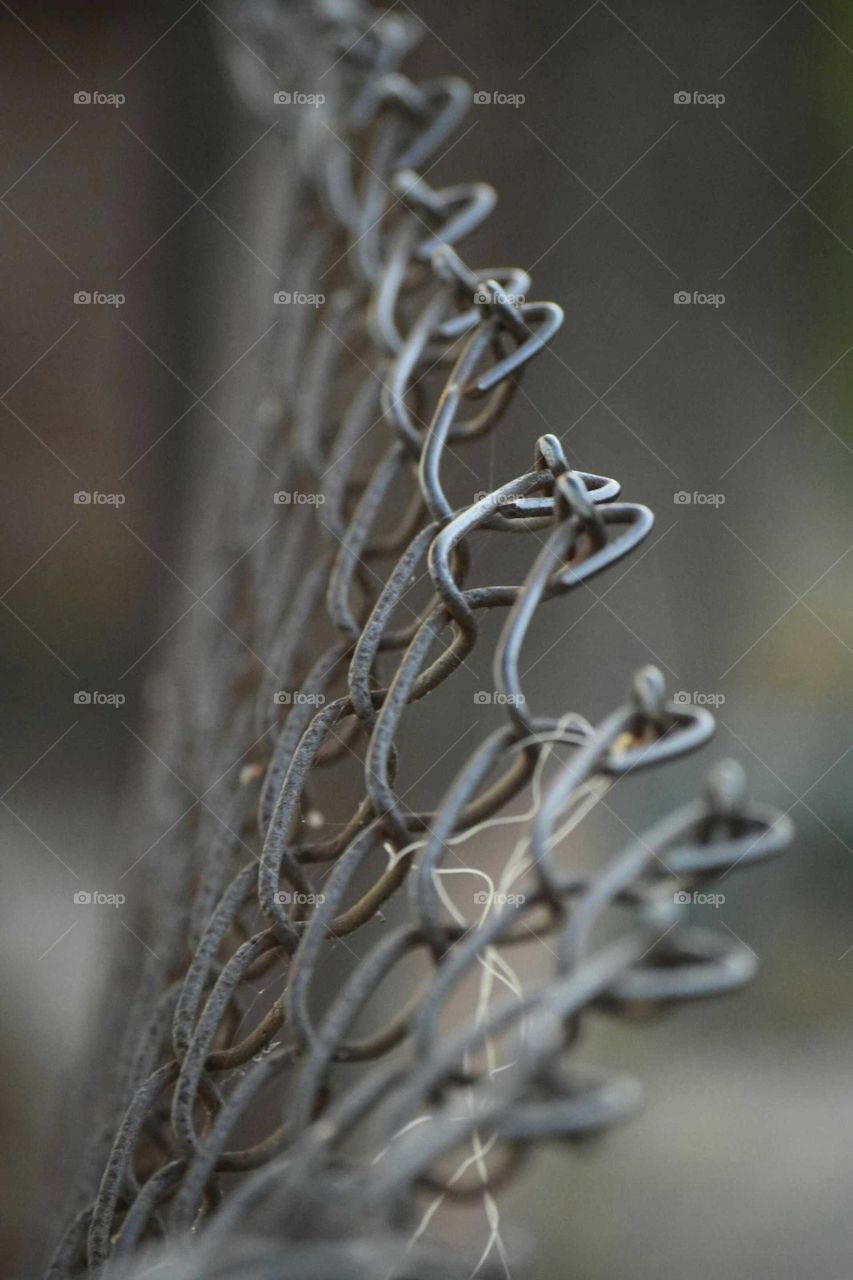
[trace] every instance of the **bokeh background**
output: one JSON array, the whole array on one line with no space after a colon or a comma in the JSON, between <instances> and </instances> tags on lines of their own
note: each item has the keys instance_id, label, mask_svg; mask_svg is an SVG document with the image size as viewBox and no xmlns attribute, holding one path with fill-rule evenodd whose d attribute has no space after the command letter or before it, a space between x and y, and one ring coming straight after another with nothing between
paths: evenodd
<instances>
[{"instance_id":1,"label":"bokeh background","mask_svg":"<svg viewBox=\"0 0 853 1280\"><path fill-rule=\"evenodd\" d=\"M545 617L531 642L528 696L535 705L574 705L592 720L614 705L637 664L657 662L674 690L716 699L720 726L713 746L647 785L618 788L597 839L621 839L699 785L711 759L732 754L746 766L753 792L792 814L797 843L781 861L733 878L715 918L758 954L760 977L747 992L626 1031L600 1023L589 1038L589 1058L637 1072L647 1091L643 1115L588 1151L550 1150L500 1203L536 1242L539 1276L604 1280L817 1275L847 1280L851 1272L853 872L850 806L853 409L853 17L842 2L643 0L622 4L412 1L430 31L418 59L423 73L459 72L486 94L432 180L486 179L500 190L499 209L465 249L468 261L531 268L537 294L562 303L567 323L529 371L494 454L481 457L484 482L526 470L542 429L560 434L575 465L621 478L626 497L653 507L658 523L642 554L603 584L603 601L575 601ZM35 1275L63 1214L57 1191L80 1157L68 1124L118 946L144 946L113 907L78 909L75 891L143 892L145 870L124 874L143 849L134 824L134 779L148 751L138 738L147 708L169 698L161 639L208 584L186 580L187 547L204 505L195 477L210 451L239 448L239 413L263 360L274 247L263 204L280 159L278 125L265 136L224 87L212 36L228 41L227 11L203 4L19 3L0 5L2 343L0 403L7 485L0 556L5 708L0 737L5 858L2 1113L6 1144L4 1252L11 1276ZM451 745L471 716L471 685L450 717L424 706L426 721ZM78 290L124 295L121 306L74 304ZM74 704L77 690L122 695L123 705ZM78 491L123 495L124 503L74 504ZM460 747L430 777L440 787L470 747ZM125 95L121 105L74 102L78 92ZM717 299L677 304L679 291Z\"/></svg>"}]
</instances>

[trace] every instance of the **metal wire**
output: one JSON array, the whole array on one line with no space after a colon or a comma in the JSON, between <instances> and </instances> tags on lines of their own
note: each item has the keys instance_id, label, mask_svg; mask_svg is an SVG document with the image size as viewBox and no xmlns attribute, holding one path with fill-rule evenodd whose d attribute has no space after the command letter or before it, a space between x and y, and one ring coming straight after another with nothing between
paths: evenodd
<instances>
[{"instance_id":1,"label":"metal wire","mask_svg":"<svg viewBox=\"0 0 853 1280\"><path fill-rule=\"evenodd\" d=\"M122 1053L101 1080L107 1150L95 1143L96 1188L81 1177L83 1203L58 1247L48 1275L133 1274L157 1263L175 1277L446 1277L470 1273L470 1263L419 1233L425 1202L482 1197L492 1229L482 1274L503 1272L503 1246L491 1193L536 1143L595 1135L634 1112L640 1096L633 1080L580 1070L575 1046L590 1010L625 1017L736 988L753 974L753 955L730 936L688 925L678 895L781 850L792 836L787 817L747 800L740 767L726 762L712 770L705 795L657 823L589 875L568 868L559 846L618 778L660 767L707 742L714 725L708 711L669 703L659 671L637 671L624 702L594 726L557 703L535 712L525 697L520 660L527 633L548 601L560 602L635 549L653 526L648 508L619 500L618 481L572 469L555 435L536 441L531 469L459 508L445 486L446 463L470 442L497 432L525 370L563 322L555 302L524 302L532 283L521 269L471 270L453 247L491 213L495 193L481 182L434 189L425 176L465 117L471 89L453 76L417 84L399 69L420 35L416 22L351 0L299 4L240 3L231 17L240 41L225 45L232 80L257 116L271 118L271 85L256 59L314 85L323 67L324 107L301 112L288 157L289 234L280 247L296 294L328 280L326 305L286 307L266 395L247 427L250 448L204 478L210 521L195 562L214 579L203 617L174 659L175 695L160 736L197 798L186 831L183 787L158 777L147 799L169 836L156 854L156 889L146 930L152 953L124 1028ZM504 615L494 658L494 686L507 720L478 744L433 812L413 812L401 783L401 725L422 698L453 697L443 686L483 642L480 620L491 609ZM458 853L475 836L486 849L500 826L514 827L518 842L484 895L484 910L465 913L448 890L450 874L476 874ZM473 586L480 536L525 539L536 558L521 584ZM344 822L324 818L336 764L358 758L361 792ZM266 537L271 472L290 498L274 537ZM542 942L521 981L509 958L534 938ZM203 799L218 783L229 792L227 815L219 818ZM357 934L370 942L359 958L346 942ZM343 960L329 982L329 955ZM423 981L413 998L413 962ZM418 767L433 763L425 742Z\"/></svg>"}]
</instances>

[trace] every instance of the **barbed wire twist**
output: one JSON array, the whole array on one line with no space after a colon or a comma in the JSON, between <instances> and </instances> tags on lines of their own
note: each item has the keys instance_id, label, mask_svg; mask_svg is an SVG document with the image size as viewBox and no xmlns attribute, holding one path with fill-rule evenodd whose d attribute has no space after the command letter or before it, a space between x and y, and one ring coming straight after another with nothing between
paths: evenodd
<instances>
[{"instance_id":1,"label":"barbed wire twist","mask_svg":"<svg viewBox=\"0 0 853 1280\"><path fill-rule=\"evenodd\" d=\"M321 59L327 103L299 115L284 198L291 224L281 249L296 293L332 281L325 310L292 306L280 324L270 390L251 424L248 452L207 478L210 514L197 563L211 574L215 627L189 637L174 662L176 699L160 734L193 781L193 841L178 833L163 847L151 921L152 954L126 1025L99 1181L63 1236L48 1275L130 1274L141 1257L180 1277L445 1277L470 1274L471 1265L423 1236L435 1208L447 1198L481 1197L491 1232L479 1269L502 1275L507 1261L493 1191L539 1142L596 1135L634 1112L640 1096L634 1080L580 1070L573 1052L588 1010L630 1017L670 1003L729 991L751 978L755 957L733 938L687 924L677 894L782 850L792 835L787 817L747 800L741 768L727 761L712 770L705 795L633 838L594 875L565 869L556 850L617 780L678 758L708 741L714 724L707 710L671 703L656 668L636 672L624 703L595 725L563 708L534 713L523 690L520 653L542 606L577 591L633 551L653 527L648 508L619 500L619 482L572 468L556 435L537 440L531 469L457 507L444 486L447 466L468 443L497 432L524 372L563 322L555 302L526 302L532 281L520 268L469 269L454 247L492 212L496 193L482 182L435 189L426 179L466 115L472 91L455 76L415 84L400 68L421 34L415 21L350 0L313 0L285 11L276 3L239 3L232 17L240 40L224 46L233 83L259 118L270 119L273 93L251 50L262 47L266 64L316 79ZM401 724L421 698L436 694L481 643L481 616L492 609L505 614L494 658L494 685L507 720L479 743L433 811L414 811L399 780ZM521 583L474 586L474 536L526 538L536 557ZM467 841L512 824L522 831L496 882L458 856ZM324 811L334 765L357 758L363 792L347 820L335 824ZM330 950L361 932L371 943L330 992L317 977ZM260 534L272 473L287 487L282 538ZM534 938L553 963L523 984L507 957ZM481 878L480 918L467 917L447 887L453 874ZM274 1129L240 1147L259 1098L273 1095L281 1115ZM158 816L177 830L180 788L157 781ZM358 1035L372 1002L385 1015L395 986L409 994L376 1031ZM227 777L227 818L218 816L203 798ZM399 975L415 956L425 977L419 993ZM474 1016L452 1017L473 983ZM620 927L606 944L597 933L615 911Z\"/></svg>"}]
</instances>

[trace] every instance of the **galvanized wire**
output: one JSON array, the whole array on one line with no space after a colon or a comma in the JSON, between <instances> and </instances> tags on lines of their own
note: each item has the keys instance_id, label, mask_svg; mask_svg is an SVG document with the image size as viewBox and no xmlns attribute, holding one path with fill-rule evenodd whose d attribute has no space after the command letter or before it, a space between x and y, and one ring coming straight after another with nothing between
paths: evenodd
<instances>
[{"instance_id":1,"label":"galvanized wire","mask_svg":"<svg viewBox=\"0 0 853 1280\"><path fill-rule=\"evenodd\" d=\"M534 711L525 694L520 661L526 635L548 601L560 607L634 549L653 527L647 507L619 500L619 482L573 469L555 435L531 443L532 467L460 507L445 486L447 463L470 442L498 432L523 374L563 321L555 302L526 302L532 282L522 269L470 269L454 247L492 212L495 192L477 181L437 190L425 177L465 117L472 91L454 76L417 84L400 69L421 35L414 20L351 0L316 0L296 6L242 2L230 17L240 40L223 44L233 83L257 117L273 117L273 85L251 50L305 92L322 77L324 105L293 114L281 249L292 294L326 292L326 305L283 307L269 381L246 428L248 448L215 463L202 482L209 517L194 563L213 583L171 666L174 694L159 733L163 754L181 762L181 778L157 776L144 800L163 826L146 934L151 953L123 1031L123 1053L100 1077L106 1146L94 1144L97 1187L81 1179L83 1204L60 1243L48 1275L133 1274L157 1263L179 1277L466 1276L472 1265L417 1228L426 1203L474 1196L485 1203L492 1230L482 1275L503 1271L503 1249L492 1192L538 1143L596 1135L633 1112L640 1096L632 1079L580 1070L575 1046L590 1010L625 1017L736 988L752 976L755 957L731 936L689 925L677 896L781 850L792 835L787 817L748 801L738 765L714 767L705 792L584 874L568 865L562 842L618 779L662 766L707 742L714 724L708 711L668 702L661 673L647 666L633 676L624 702L594 726L558 702ZM412 811L401 783L401 726L423 698L454 697L444 684L484 642L480 620L491 609L504 615L494 658L494 689L507 721L479 742L433 811ZM447 889L449 874L472 871L459 853L473 836L486 847L502 824L514 831L514 850L470 914ZM482 536L525 539L534 561L522 583L473 586ZM361 791L343 822L326 818L336 765L357 759ZM266 536L273 474L287 501L274 536ZM521 982L509 958L533 938L541 943ZM332 985L322 977L330 952L343 960ZM362 1030L371 1001L382 1022ZM434 762L423 742L418 769Z\"/></svg>"}]
</instances>

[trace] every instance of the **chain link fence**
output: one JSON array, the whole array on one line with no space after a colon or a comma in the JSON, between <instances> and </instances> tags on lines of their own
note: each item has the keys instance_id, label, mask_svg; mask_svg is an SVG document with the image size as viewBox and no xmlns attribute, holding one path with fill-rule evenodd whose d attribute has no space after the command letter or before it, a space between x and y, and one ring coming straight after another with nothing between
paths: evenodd
<instances>
[{"instance_id":1,"label":"chain link fence","mask_svg":"<svg viewBox=\"0 0 853 1280\"><path fill-rule=\"evenodd\" d=\"M237 4L223 51L231 84L260 121L292 120L279 227L290 287L273 298L277 353L245 425L241 465L212 456L200 482L208 524L198 531L195 561L214 584L170 664L173 691L156 733L195 793L193 838L168 838L187 810L183 782L153 777L139 800L166 835L151 861L150 896L137 926L150 949L129 1010L115 999L103 1020L101 1046L122 1044L117 1058L101 1052L90 1081L93 1140L78 1188L79 1205L48 1270L51 1280L83 1274L264 1278L503 1276L510 1260L495 1193L542 1141L580 1142L631 1116L641 1099L634 1080L580 1065L581 1032L590 1011L624 1019L736 988L752 976L755 957L731 935L690 924L686 905L724 874L780 851L792 836L787 817L747 799L741 768L727 761L712 768L705 792L582 872L570 865L564 845L626 776L648 777L709 740L714 720L706 709L668 700L661 673L649 666L624 679L625 697L596 724L567 707L557 681L547 706L534 707L525 693L524 643L544 607L569 611L648 536L654 518L645 506L621 499L618 480L574 469L556 435L531 440L529 471L500 477L500 445L522 377L562 323L560 306L535 300L525 270L469 267L457 246L492 213L496 193L483 183L432 184L471 104L471 87L450 75L418 83L403 70L422 34L415 20L348 0ZM472 724L481 703L502 708L503 724L478 740L433 809L408 804L441 748L407 733L423 699L455 701L453 677L493 642L485 618L500 618L491 686L474 697ZM433 1218L444 1203L482 1204L487 1230L480 1258L451 1247ZM490 581L483 546L524 546L528 567L519 582ZM500 483L487 485L465 457L483 439L493 439ZM511 853L497 865L477 856L503 826L512 832ZM231 795L225 818L204 801L224 779Z\"/></svg>"}]
</instances>

